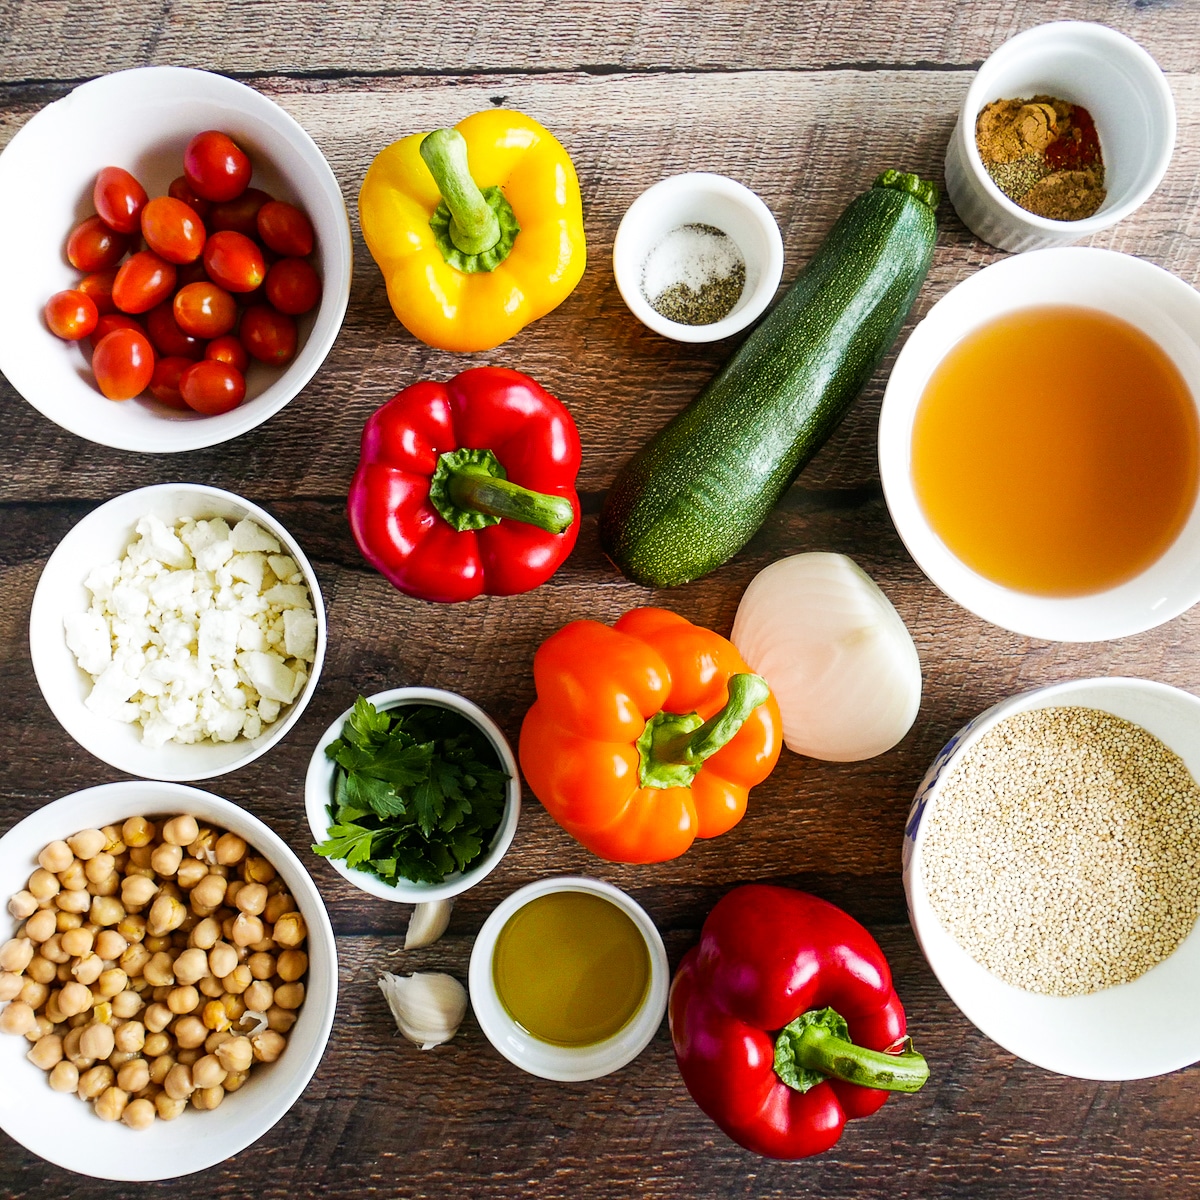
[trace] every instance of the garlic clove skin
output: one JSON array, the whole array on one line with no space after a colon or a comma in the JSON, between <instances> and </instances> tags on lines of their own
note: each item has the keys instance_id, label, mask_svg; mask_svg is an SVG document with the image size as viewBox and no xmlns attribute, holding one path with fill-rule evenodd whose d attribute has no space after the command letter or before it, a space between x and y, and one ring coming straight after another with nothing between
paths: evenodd
<instances>
[{"instance_id":1,"label":"garlic clove skin","mask_svg":"<svg viewBox=\"0 0 1200 1200\"><path fill-rule=\"evenodd\" d=\"M468 998L466 990L458 980L448 974L433 972L398 976L385 972L378 981L401 1034L424 1051L453 1039L467 1012Z\"/></svg>"},{"instance_id":2,"label":"garlic clove skin","mask_svg":"<svg viewBox=\"0 0 1200 1200\"><path fill-rule=\"evenodd\" d=\"M424 948L436 942L444 933L448 926L454 901L450 899L419 903L414 910L407 929L404 944L404 950Z\"/></svg>"}]
</instances>

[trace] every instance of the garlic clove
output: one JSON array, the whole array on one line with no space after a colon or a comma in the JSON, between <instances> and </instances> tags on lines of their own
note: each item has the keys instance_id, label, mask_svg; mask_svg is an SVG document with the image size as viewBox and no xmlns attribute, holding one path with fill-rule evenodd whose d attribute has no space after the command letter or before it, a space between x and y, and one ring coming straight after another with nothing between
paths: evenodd
<instances>
[{"instance_id":1,"label":"garlic clove","mask_svg":"<svg viewBox=\"0 0 1200 1200\"><path fill-rule=\"evenodd\" d=\"M453 906L453 899L446 899L418 904L414 910L407 929L404 944L404 950L423 948L436 942L444 933L448 926Z\"/></svg>"},{"instance_id":2,"label":"garlic clove","mask_svg":"<svg viewBox=\"0 0 1200 1200\"><path fill-rule=\"evenodd\" d=\"M448 974L432 972L398 976L385 972L378 980L401 1034L425 1051L453 1039L465 1016L468 1003L467 991L458 980Z\"/></svg>"}]
</instances>

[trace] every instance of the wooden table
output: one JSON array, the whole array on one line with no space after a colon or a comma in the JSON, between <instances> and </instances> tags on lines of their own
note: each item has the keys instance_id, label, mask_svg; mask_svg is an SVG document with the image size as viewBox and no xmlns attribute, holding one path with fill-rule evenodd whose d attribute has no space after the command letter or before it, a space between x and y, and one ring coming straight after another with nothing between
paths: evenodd
<instances>
[{"instance_id":1,"label":"wooden table","mask_svg":"<svg viewBox=\"0 0 1200 1200\"><path fill-rule=\"evenodd\" d=\"M324 895L338 935L341 993L333 1036L315 1079L289 1114L250 1150L198 1177L137 1189L71 1177L3 1138L0 1196L368 1196L511 1198L986 1196L1181 1196L1200 1188L1194 1127L1200 1110L1200 1072L1123 1085L1053 1077L1004 1053L964 1020L928 971L907 924L898 863L903 822L915 784L946 735L994 700L1036 684L1090 674L1129 673L1200 690L1196 614L1118 643L1066 647L1019 638L971 618L926 581L900 544L883 503L875 461L875 431L886 364L844 424L741 555L710 578L656 595L621 579L598 551L595 519L604 492L625 457L688 400L732 348L682 346L650 334L625 311L608 263L623 210L652 181L688 169L724 171L756 190L780 220L789 282L848 201L888 165L940 178L944 148L973 68L1009 35L1052 16L1102 20L1140 40L1168 72L1179 109L1179 144L1163 185L1137 214L1095 241L1200 281L1200 2L1068 0L1050 12L1035 0L825 0L747 4L693 0L544 0L315 4L284 0L105 4L0 2L0 146L40 107L96 74L147 64L197 65L244 79L276 100L310 131L340 180L357 234L356 191L372 155L387 142L497 104L523 109L549 125L572 153L582 181L591 262L581 286L559 310L489 356L453 356L418 345L392 318L378 271L358 241L349 313L334 350L310 387L269 423L228 445L175 457L129 455L86 443L48 423L0 379L0 828L64 793L114 779L114 772L76 747L49 714L33 678L25 635L30 602L43 563L65 532L98 502L139 485L181 479L211 482L268 505L315 560L329 610L330 650L319 690L295 731L267 757L211 786L266 819L301 853ZM850 553L883 586L912 630L925 668L925 696L915 728L894 752L862 764L822 764L787 753L735 831L663 867L615 867L587 855L530 798L513 848L495 874L459 900L447 937L426 952L400 952L409 908L369 900L309 853L301 796L304 768L319 733L357 694L417 682L461 691L491 711L514 741L532 694L530 659L536 644L572 617L612 618L650 601L728 633L741 591L759 569L783 555L813 548ZM764 1161L732 1145L691 1102L676 1072L666 1025L636 1064L596 1083L559 1086L522 1074L493 1051L470 1016L454 1042L423 1054L398 1037L375 981L382 970L446 969L464 979L474 934L501 897L534 878L571 871L594 874L629 890L655 917L676 963L717 897L740 881L769 880L813 890L863 919L889 954L914 1035L933 1066L930 1085L849 1129L833 1152L799 1165ZM442 609L399 596L358 557L343 508L363 419L402 385L485 361L524 369L567 402L582 431L585 524L574 557L533 594ZM972 238L944 203L938 254L913 319L961 279L1001 256Z\"/></svg>"}]
</instances>

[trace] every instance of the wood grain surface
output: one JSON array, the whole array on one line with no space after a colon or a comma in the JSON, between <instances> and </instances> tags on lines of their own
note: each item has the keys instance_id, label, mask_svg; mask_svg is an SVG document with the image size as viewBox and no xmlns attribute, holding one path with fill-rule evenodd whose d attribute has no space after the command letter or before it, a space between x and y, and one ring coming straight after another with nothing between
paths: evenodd
<instances>
[{"instance_id":1,"label":"wood grain surface","mask_svg":"<svg viewBox=\"0 0 1200 1200\"><path fill-rule=\"evenodd\" d=\"M74 744L49 715L31 670L26 634L31 597L46 556L79 518L106 498L145 484L188 478L229 488L269 507L313 558L327 602L331 640L320 688L297 728L265 758L208 786L266 819L303 856L327 903L339 938L341 994L333 1037L312 1084L284 1121L247 1151L198 1177L134 1188L69 1176L0 1135L0 1197L423 1197L706 1200L727 1197L1174 1197L1200 1194L1200 1071L1129 1084L1093 1084L1047 1074L998 1049L965 1020L932 978L907 925L898 861L909 798L934 753L960 724L997 699L1037 684L1092 674L1137 674L1200 692L1197 614L1121 642L1070 647L1025 639L980 622L936 591L906 554L882 502L874 439L887 365L745 551L717 573L684 588L655 594L624 581L599 553L595 520L603 494L625 457L695 393L736 344L690 347L653 336L625 311L609 267L614 232L628 203L660 176L691 168L732 174L760 193L780 221L790 281L847 202L887 165L940 178L942 154L973 68L1009 35L1051 16L1102 20L1138 38L1167 69L1179 112L1179 142L1164 183L1139 212L1095 241L1200 281L1200 4L1070 0L1049 11L1034 0L700 3L696 0L409 3L82 3L0 0L0 147L39 108L95 74L146 64L198 65L244 78L281 104L311 132L341 183L356 231L354 288L342 334L312 385L266 425L228 445L168 458L127 454L86 443L48 423L0 377L0 832L52 798L117 776ZM608 619L650 601L728 633L741 591L759 569L783 555L813 548L850 553L882 585L914 633L926 676L919 719L899 748L866 764L825 764L786 754L735 831L661 867L615 867L588 856L529 797L514 846L495 874L459 900L446 938L425 952L401 951L409 908L368 899L308 852L301 788L309 754L323 728L359 694L414 682L458 690L485 706L514 740L532 695L530 660L539 641L573 617ZM763 879L803 886L847 908L880 938L934 1078L919 1095L895 1099L821 1158L793 1165L761 1160L730 1143L691 1103L675 1068L665 1024L644 1056L621 1072L590 1084L554 1085L520 1073L492 1050L471 1016L453 1043L424 1054L399 1039L375 982L381 970L445 969L464 979L474 933L504 895L534 878L580 871L626 887L657 920L675 964L715 900L735 883ZM527 595L442 609L402 597L363 564L349 536L343 506L364 418L400 386L487 360L531 373L572 408L583 440L584 523L577 552L547 585ZM388 141L498 103L527 111L552 128L574 156L583 188L590 261L583 283L559 310L489 356L450 356L415 343L392 318L379 274L357 237L356 191L372 155ZM973 239L944 202L936 262L908 327L957 282L1001 255Z\"/></svg>"}]
</instances>

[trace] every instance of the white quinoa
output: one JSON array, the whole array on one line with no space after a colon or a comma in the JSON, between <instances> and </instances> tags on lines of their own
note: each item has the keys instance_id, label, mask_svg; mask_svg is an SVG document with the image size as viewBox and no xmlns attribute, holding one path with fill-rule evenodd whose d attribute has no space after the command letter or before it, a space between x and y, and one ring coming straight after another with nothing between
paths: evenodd
<instances>
[{"instance_id":1,"label":"white quinoa","mask_svg":"<svg viewBox=\"0 0 1200 1200\"><path fill-rule=\"evenodd\" d=\"M934 911L961 946L992 973L1024 990L1059 996L1086 994L1135 979L1169 956L1192 929L1200 909L1200 789L1179 756L1143 728L1099 710L1076 706L1039 709L1014 715L999 723L963 755L943 784L931 815L922 853L923 878Z\"/></svg>"}]
</instances>

